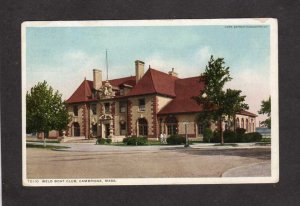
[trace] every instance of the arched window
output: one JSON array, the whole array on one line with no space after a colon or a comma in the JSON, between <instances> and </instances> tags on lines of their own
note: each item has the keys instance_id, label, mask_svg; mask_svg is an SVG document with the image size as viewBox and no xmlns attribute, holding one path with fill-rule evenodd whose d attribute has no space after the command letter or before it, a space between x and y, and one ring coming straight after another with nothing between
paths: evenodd
<instances>
[{"instance_id":1,"label":"arched window","mask_svg":"<svg viewBox=\"0 0 300 206\"><path fill-rule=\"evenodd\" d=\"M246 119L246 130L248 133L249 126L248 119Z\"/></svg>"},{"instance_id":2,"label":"arched window","mask_svg":"<svg viewBox=\"0 0 300 206\"><path fill-rule=\"evenodd\" d=\"M241 122L241 128L244 128L244 119L242 117Z\"/></svg>"},{"instance_id":3,"label":"arched window","mask_svg":"<svg viewBox=\"0 0 300 206\"><path fill-rule=\"evenodd\" d=\"M73 125L73 135L76 136L80 136L80 126L78 122L74 122Z\"/></svg>"},{"instance_id":4,"label":"arched window","mask_svg":"<svg viewBox=\"0 0 300 206\"><path fill-rule=\"evenodd\" d=\"M139 136L147 136L148 134L148 124L146 119L144 118L140 118L138 121L139 132Z\"/></svg>"},{"instance_id":5,"label":"arched window","mask_svg":"<svg viewBox=\"0 0 300 206\"><path fill-rule=\"evenodd\" d=\"M170 116L166 119L167 131L168 135L171 135L178 134L178 122L176 118L177 117L171 116Z\"/></svg>"},{"instance_id":6,"label":"arched window","mask_svg":"<svg viewBox=\"0 0 300 206\"><path fill-rule=\"evenodd\" d=\"M237 118L236 121L236 128L239 128L240 126L239 118Z\"/></svg>"}]
</instances>

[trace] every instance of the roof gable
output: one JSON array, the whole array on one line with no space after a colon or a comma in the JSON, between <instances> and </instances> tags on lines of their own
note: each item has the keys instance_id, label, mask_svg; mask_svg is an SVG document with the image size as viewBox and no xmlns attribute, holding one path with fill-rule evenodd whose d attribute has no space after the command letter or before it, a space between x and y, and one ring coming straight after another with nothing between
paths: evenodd
<instances>
[{"instance_id":1,"label":"roof gable","mask_svg":"<svg viewBox=\"0 0 300 206\"><path fill-rule=\"evenodd\" d=\"M192 78L178 79L175 82L175 87L176 97L158 113L161 114L180 113L199 112L203 110L202 106L197 103L197 102L192 98L199 95L200 91L204 89L204 83L199 81L199 77L190 77Z\"/></svg>"},{"instance_id":2,"label":"roof gable","mask_svg":"<svg viewBox=\"0 0 300 206\"><path fill-rule=\"evenodd\" d=\"M85 79L75 91L67 101L66 99L66 103L75 103L92 101L96 101L95 97L94 99L93 97L92 99L93 81L87 80ZM118 87L123 84L125 84L133 86L135 85L135 78L134 76L130 76L128 77L120 78L116 79L108 80L110 84L114 87ZM106 82L104 81L101 83L103 84Z\"/></svg>"},{"instance_id":3,"label":"roof gable","mask_svg":"<svg viewBox=\"0 0 300 206\"><path fill-rule=\"evenodd\" d=\"M149 94L155 94L153 93L160 94L175 97L175 90L174 88L175 84L175 80L179 78L175 77L174 77L165 73L150 68L138 82L136 85L126 96L135 96Z\"/></svg>"},{"instance_id":4,"label":"roof gable","mask_svg":"<svg viewBox=\"0 0 300 206\"><path fill-rule=\"evenodd\" d=\"M91 89L93 85L92 81L84 80L71 96L66 102L69 103L83 102L87 101L91 101L92 99L92 91Z\"/></svg>"}]
</instances>

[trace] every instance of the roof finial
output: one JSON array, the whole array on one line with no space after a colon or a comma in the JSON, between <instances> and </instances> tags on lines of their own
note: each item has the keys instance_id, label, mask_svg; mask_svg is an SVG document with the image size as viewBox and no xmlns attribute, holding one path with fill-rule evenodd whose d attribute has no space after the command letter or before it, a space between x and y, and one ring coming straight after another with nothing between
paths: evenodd
<instances>
[{"instance_id":1,"label":"roof finial","mask_svg":"<svg viewBox=\"0 0 300 206\"><path fill-rule=\"evenodd\" d=\"M151 68L150 64L149 66L149 70Z\"/></svg>"},{"instance_id":2,"label":"roof finial","mask_svg":"<svg viewBox=\"0 0 300 206\"><path fill-rule=\"evenodd\" d=\"M84 77L84 80L86 80L86 77Z\"/></svg>"}]
</instances>

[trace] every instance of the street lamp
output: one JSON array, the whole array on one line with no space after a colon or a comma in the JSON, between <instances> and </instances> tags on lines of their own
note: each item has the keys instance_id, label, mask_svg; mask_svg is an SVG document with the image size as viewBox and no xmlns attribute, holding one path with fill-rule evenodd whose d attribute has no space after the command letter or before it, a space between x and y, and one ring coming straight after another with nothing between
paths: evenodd
<instances>
[{"instance_id":1,"label":"street lamp","mask_svg":"<svg viewBox=\"0 0 300 206\"><path fill-rule=\"evenodd\" d=\"M188 139L187 130L187 126L189 123L190 122L186 121L182 123L185 125L185 139L186 139L185 143L185 147L188 147L189 146Z\"/></svg>"}]
</instances>

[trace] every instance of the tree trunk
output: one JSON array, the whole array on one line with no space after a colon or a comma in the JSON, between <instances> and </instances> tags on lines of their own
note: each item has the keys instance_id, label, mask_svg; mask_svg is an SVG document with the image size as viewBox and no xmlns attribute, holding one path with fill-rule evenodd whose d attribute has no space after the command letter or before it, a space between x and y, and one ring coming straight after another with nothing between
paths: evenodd
<instances>
[{"instance_id":1,"label":"tree trunk","mask_svg":"<svg viewBox=\"0 0 300 206\"><path fill-rule=\"evenodd\" d=\"M220 117L219 120L220 129L221 139L221 145L225 144L224 143L223 131L222 124L222 117Z\"/></svg>"},{"instance_id":2,"label":"tree trunk","mask_svg":"<svg viewBox=\"0 0 300 206\"><path fill-rule=\"evenodd\" d=\"M46 143L46 138L48 137L49 133L46 131L42 132L44 133L44 139L43 146L46 147L47 146Z\"/></svg>"},{"instance_id":3,"label":"tree trunk","mask_svg":"<svg viewBox=\"0 0 300 206\"><path fill-rule=\"evenodd\" d=\"M234 113L233 118L233 131L236 132L236 115Z\"/></svg>"}]
</instances>

